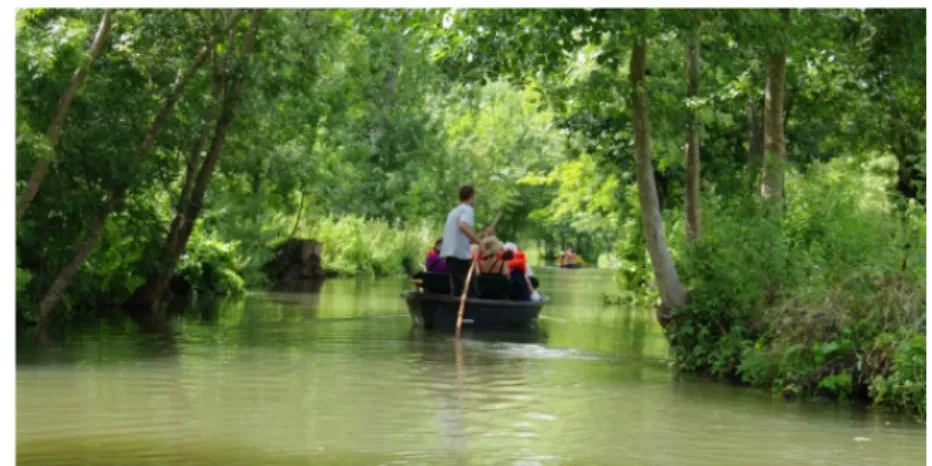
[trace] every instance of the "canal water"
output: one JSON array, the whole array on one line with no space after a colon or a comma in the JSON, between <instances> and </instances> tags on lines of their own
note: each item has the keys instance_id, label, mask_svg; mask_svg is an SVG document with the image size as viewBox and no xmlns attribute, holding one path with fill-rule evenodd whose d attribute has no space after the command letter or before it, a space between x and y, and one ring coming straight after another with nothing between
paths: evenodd
<instances>
[{"instance_id":1,"label":"canal water","mask_svg":"<svg viewBox=\"0 0 932 466\"><path fill-rule=\"evenodd\" d=\"M910 419L871 409L820 403L789 403L764 392L678 376L669 368L664 337L648 310L604 307L599 294L614 291L610 272L592 269L564 270L534 268L551 300L535 332L513 334L466 333L459 345L449 335L413 328L400 293L408 287L406 279L343 279L326 281L319 293L259 293L243 299L194 303L182 314L154 328L119 319L72 331L48 344L24 334L17 342L16 408L17 463L21 465L564 465L925 465L925 427Z\"/></svg>"}]
</instances>

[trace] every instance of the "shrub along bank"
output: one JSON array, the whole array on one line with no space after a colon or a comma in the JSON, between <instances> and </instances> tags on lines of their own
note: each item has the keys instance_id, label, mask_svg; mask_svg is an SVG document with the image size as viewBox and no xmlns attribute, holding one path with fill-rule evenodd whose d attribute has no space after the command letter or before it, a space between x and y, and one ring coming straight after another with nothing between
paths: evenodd
<instances>
[{"instance_id":1,"label":"shrub along bank","mask_svg":"<svg viewBox=\"0 0 932 466\"><path fill-rule=\"evenodd\" d=\"M835 159L832 163L810 167L805 175L788 175L782 216L766 215L762 201L726 199L713 194L703 198L703 232L698 241L686 242L680 212L666 214L671 251L692 298L689 307L675 311L673 321L665 327L672 354L681 369L767 388L790 397L866 400L925 416L925 213L919 204L898 205L887 195L889 179L877 166L864 166L850 159ZM618 274L627 283L651 283L649 265L624 267ZM656 298L656 291L642 285L634 295L635 299ZM628 257L637 256L633 246L626 244Z\"/></svg>"}]
</instances>

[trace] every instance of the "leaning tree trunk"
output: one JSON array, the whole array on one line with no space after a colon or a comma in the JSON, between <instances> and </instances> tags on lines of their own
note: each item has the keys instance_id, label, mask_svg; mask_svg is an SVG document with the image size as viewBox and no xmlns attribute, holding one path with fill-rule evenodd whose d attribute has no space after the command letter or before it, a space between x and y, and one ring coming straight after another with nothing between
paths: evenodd
<instances>
[{"instance_id":1,"label":"leaning tree trunk","mask_svg":"<svg viewBox=\"0 0 932 466\"><path fill-rule=\"evenodd\" d=\"M94 218L87 227L87 231L72 258L65 264L40 302L39 306L40 318L42 323L59 301L66 288L90 253L95 248L101 237L107 215L101 215ZM116 208L122 201L122 197L111 192L104 206L104 212L108 213Z\"/></svg>"},{"instance_id":2,"label":"leaning tree trunk","mask_svg":"<svg viewBox=\"0 0 932 466\"><path fill-rule=\"evenodd\" d=\"M124 184L110 191L107 200L101 212L89 224L76 252L59 273L42 299L39 306L40 318L45 319L60 300L63 293L85 260L96 247L100 239L107 219L112 212L119 207L125 197L128 186ZM137 166L150 153L161 130L171 116L175 105L180 98L185 87L216 46L220 36L213 35L201 49L188 68L180 74L175 83L171 88L154 121L147 131L140 145L135 162ZM226 25L226 30L234 27L241 13L237 11L231 17Z\"/></svg>"},{"instance_id":3,"label":"leaning tree trunk","mask_svg":"<svg viewBox=\"0 0 932 466\"><path fill-rule=\"evenodd\" d=\"M771 52L768 57L767 64L767 80L765 97L764 120L764 147L765 153L762 176L761 193L764 197L782 200L783 194L783 182L786 157L784 130L783 99L785 81L786 61L786 44L782 43L776 52ZM790 13L788 9L783 9L782 13L787 26L790 20Z\"/></svg>"},{"instance_id":4,"label":"leaning tree trunk","mask_svg":"<svg viewBox=\"0 0 932 466\"><path fill-rule=\"evenodd\" d=\"M205 145L210 132L210 128L215 122L218 117L219 110L226 77L226 64L229 60L229 49L226 56L214 55L210 98L210 102L207 108L205 120L187 160L183 181L175 211L175 215L186 210L201 160L201 153ZM230 29L230 46L232 49L233 40L236 30Z\"/></svg>"},{"instance_id":5,"label":"leaning tree trunk","mask_svg":"<svg viewBox=\"0 0 932 466\"><path fill-rule=\"evenodd\" d=\"M636 174L644 235L656 283L661 296L661 305L657 313L658 321L664 326L672 317L672 309L687 305L688 295L677 274L666 244L657 194L654 182L651 155L647 97L644 87L646 59L646 41L641 37L633 47L630 68L634 106L633 110L636 168Z\"/></svg>"},{"instance_id":6,"label":"leaning tree trunk","mask_svg":"<svg viewBox=\"0 0 932 466\"><path fill-rule=\"evenodd\" d=\"M701 228L700 209L700 177L699 124L695 107L691 105L687 109L687 129L685 153L686 181L686 235L688 240L694 240L699 237ZM700 76L699 69L699 42L698 31L694 30L689 35L686 48L687 100L693 100L698 97Z\"/></svg>"},{"instance_id":7,"label":"leaning tree trunk","mask_svg":"<svg viewBox=\"0 0 932 466\"><path fill-rule=\"evenodd\" d=\"M241 91L249 60L264 10L258 9L253 13L249 29L243 45L241 61L243 68L236 77L231 89L224 98L223 104L210 147L200 170L185 211L177 213L172 222L161 257L160 269L149 275L146 282L134 291L133 295L126 302L127 308L140 309L151 308L166 289L173 275L175 267L184 250L192 232L212 176L219 161L228 131L234 117L235 108Z\"/></svg>"},{"instance_id":8,"label":"leaning tree trunk","mask_svg":"<svg viewBox=\"0 0 932 466\"><path fill-rule=\"evenodd\" d=\"M78 90L81 86L94 61L101 53L106 42L112 21L112 10L106 9L103 14L100 24L83 62L74 72L69 86L60 99L56 113L47 132L48 148L49 153L40 155L27 183L26 190L17 198L16 213L16 223L21 220L41 186L51 165L54 151L59 142L65 121L72 102Z\"/></svg>"}]
</instances>

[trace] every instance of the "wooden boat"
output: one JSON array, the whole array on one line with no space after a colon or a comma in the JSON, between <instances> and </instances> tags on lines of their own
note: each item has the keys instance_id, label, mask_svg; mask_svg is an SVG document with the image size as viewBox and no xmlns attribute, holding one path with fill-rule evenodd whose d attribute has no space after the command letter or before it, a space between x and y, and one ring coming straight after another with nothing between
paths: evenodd
<instances>
[{"instance_id":1,"label":"wooden boat","mask_svg":"<svg viewBox=\"0 0 932 466\"><path fill-rule=\"evenodd\" d=\"M521 301L495 300L476 298L467 298L463 319L463 328L488 329L501 329L524 328L534 325L547 299L544 295L540 301ZM460 300L457 296L427 293L416 290L409 290L404 293L408 308L414 322L427 328L451 330L455 328Z\"/></svg>"},{"instance_id":2,"label":"wooden boat","mask_svg":"<svg viewBox=\"0 0 932 466\"><path fill-rule=\"evenodd\" d=\"M483 276L474 277L472 289L467 298L463 318L463 327L477 329L509 329L526 328L534 326L548 298L543 295L540 301L520 301L507 299L511 282L500 276ZM426 328L449 330L455 329L457 315L460 304L460 297L450 293L449 275L421 273L413 282L417 285L417 289L407 291L402 294L406 301L410 315L415 323Z\"/></svg>"},{"instance_id":3,"label":"wooden boat","mask_svg":"<svg viewBox=\"0 0 932 466\"><path fill-rule=\"evenodd\" d=\"M584 266L580 263L576 262L572 263L567 263L561 264L560 263L559 268L570 269L574 269L581 268Z\"/></svg>"}]
</instances>

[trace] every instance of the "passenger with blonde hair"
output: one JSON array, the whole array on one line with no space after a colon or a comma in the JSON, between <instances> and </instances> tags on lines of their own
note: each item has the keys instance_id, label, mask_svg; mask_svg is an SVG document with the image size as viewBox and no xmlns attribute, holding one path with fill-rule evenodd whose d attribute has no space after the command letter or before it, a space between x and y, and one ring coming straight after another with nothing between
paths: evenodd
<instances>
[{"instance_id":1,"label":"passenger with blonde hair","mask_svg":"<svg viewBox=\"0 0 932 466\"><path fill-rule=\"evenodd\" d=\"M507 265L506 261L499 256L503 249L502 243L494 236L487 236L481 240L479 251L479 272L483 274L499 274L507 277L510 276L510 270Z\"/></svg>"}]
</instances>

